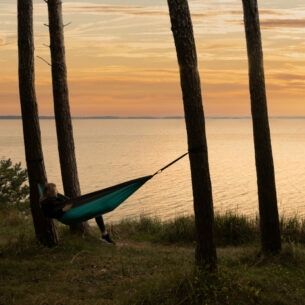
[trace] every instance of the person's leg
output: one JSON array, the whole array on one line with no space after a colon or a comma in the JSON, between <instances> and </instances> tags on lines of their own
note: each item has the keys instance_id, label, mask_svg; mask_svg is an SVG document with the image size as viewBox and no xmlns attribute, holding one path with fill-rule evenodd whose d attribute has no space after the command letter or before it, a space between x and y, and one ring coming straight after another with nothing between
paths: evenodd
<instances>
[{"instance_id":1,"label":"person's leg","mask_svg":"<svg viewBox=\"0 0 305 305\"><path fill-rule=\"evenodd\" d=\"M110 244L115 244L115 243L111 238L109 234L106 229L103 218L102 216L98 216L100 217L96 217L95 220L102 234L101 239L103 241Z\"/></svg>"},{"instance_id":2,"label":"person's leg","mask_svg":"<svg viewBox=\"0 0 305 305\"><path fill-rule=\"evenodd\" d=\"M101 216L97 217L96 216L95 220L102 234L103 235L107 234L106 228L104 222L103 217Z\"/></svg>"}]
</instances>

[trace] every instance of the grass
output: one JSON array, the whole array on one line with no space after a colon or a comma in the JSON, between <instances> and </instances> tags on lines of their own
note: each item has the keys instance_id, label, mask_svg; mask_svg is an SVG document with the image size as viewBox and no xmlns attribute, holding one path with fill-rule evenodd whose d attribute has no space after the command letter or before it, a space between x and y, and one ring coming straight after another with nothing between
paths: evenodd
<instances>
[{"instance_id":1,"label":"grass","mask_svg":"<svg viewBox=\"0 0 305 305\"><path fill-rule=\"evenodd\" d=\"M34 305L155 305L204 305L228 304L239 305L259 304L270 305L284 305L305 304L305 270L304 223L295 219L281 219L281 229L284 242L282 252L275 256L263 256L259 250L258 220L251 220L244 217L231 214L215 216L215 238L217 242L218 270L212 274L196 268L194 264L194 255L195 237L193 217L181 217L165 223L156 218L141 217L137 220L125 220L111 226L112 234L117 242L117 246L109 246L98 241L99 234L97 228L92 228L92 235L85 238L73 236L65 226L57 226L61 237L59 245L53 248L42 247L35 240L31 220L26 214L14 209L0 209L0 305L17 305L21 304Z\"/></svg>"}]
</instances>

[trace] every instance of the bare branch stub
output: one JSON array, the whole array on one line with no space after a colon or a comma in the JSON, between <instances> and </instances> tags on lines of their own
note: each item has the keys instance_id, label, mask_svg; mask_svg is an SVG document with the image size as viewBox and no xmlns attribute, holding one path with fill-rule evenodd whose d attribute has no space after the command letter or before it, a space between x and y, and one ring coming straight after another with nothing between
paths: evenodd
<instances>
[{"instance_id":1,"label":"bare branch stub","mask_svg":"<svg viewBox=\"0 0 305 305\"><path fill-rule=\"evenodd\" d=\"M48 62L48 61L43 58L39 56L36 57L43 61L50 66L52 65Z\"/></svg>"}]
</instances>

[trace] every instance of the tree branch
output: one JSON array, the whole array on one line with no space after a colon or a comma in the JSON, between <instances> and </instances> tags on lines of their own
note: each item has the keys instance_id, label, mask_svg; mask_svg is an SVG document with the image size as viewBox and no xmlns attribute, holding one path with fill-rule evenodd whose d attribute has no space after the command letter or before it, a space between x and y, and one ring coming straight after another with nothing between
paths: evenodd
<instances>
[{"instance_id":1,"label":"tree branch","mask_svg":"<svg viewBox=\"0 0 305 305\"><path fill-rule=\"evenodd\" d=\"M36 57L40 59L43 61L50 66L52 65L48 62L48 61L43 58L39 56Z\"/></svg>"}]
</instances>

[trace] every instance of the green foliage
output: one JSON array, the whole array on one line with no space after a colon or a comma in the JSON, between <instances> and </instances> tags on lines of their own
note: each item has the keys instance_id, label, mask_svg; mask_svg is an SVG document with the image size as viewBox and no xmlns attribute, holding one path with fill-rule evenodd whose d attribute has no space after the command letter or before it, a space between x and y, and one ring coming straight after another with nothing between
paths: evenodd
<instances>
[{"instance_id":1,"label":"green foliage","mask_svg":"<svg viewBox=\"0 0 305 305\"><path fill-rule=\"evenodd\" d=\"M17 204L24 201L28 199L29 193L29 186L24 183L28 180L27 169L22 169L20 162L13 165L11 159L6 160L0 160L0 203L5 204Z\"/></svg>"}]
</instances>

